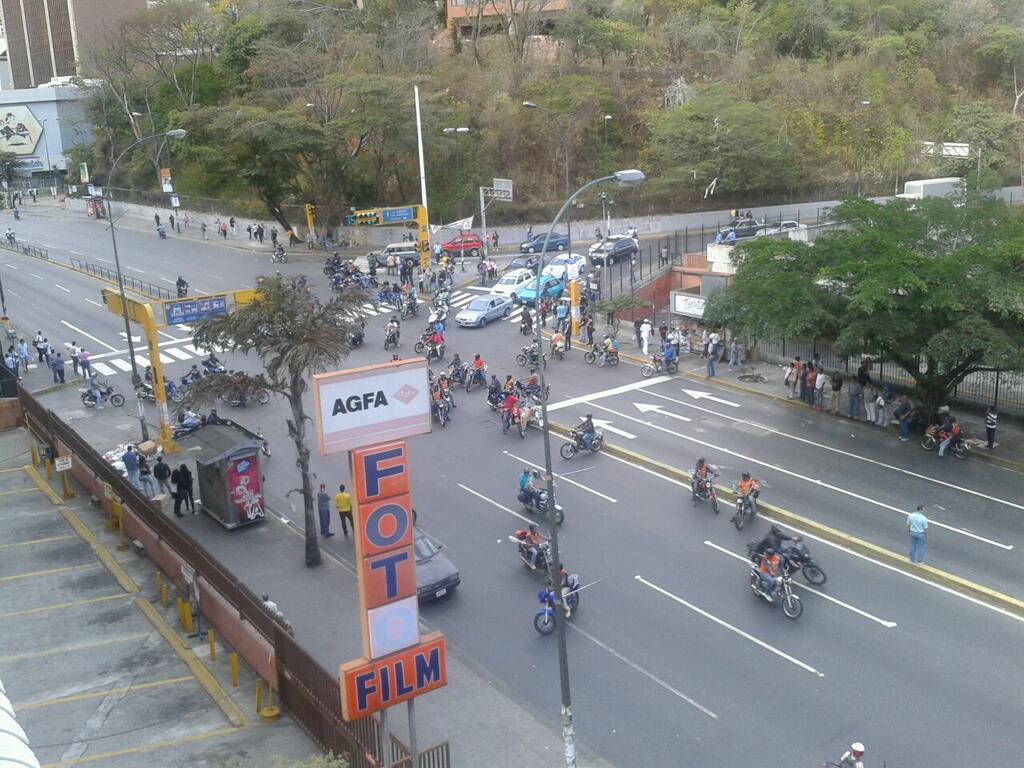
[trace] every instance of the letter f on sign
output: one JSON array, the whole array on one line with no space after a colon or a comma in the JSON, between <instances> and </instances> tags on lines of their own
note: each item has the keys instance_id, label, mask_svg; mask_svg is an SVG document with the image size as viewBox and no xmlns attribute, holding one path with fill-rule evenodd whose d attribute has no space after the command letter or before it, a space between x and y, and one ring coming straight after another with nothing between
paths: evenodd
<instances>
[{"instance_id":1,"label":"letter f on sign","mask_svg":"<svg viewBox=\"0 0 1024 768\"><path fill-rule=\"evenodd\" d=\"M401 461L404 453L404 446L403 446L372 453L368 453L363 456L363 476L365 480L365 494L370 498L380 496L380 481L385 478L402 475L405 471L405 462ZM396 460L401 460L390 466L379 466L384 463Z\"/></svg>"}]
</instances>

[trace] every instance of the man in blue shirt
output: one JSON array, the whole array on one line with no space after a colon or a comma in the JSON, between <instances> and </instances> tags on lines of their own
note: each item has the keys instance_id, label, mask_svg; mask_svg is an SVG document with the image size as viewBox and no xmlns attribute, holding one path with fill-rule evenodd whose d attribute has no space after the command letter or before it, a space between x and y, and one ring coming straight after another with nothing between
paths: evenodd
<instances>
[{"instance_id":1,"label":"man in blue shirt","mask_svg":"<svg viewBox=\"0 0 1024 768\"><path fill-rule=\"evenodd\" d=\"M139 465L138 456L135 452L133 446L129 445L125 453L122 455L121 460L124 465L128 475L129 482L134 486L141 489Z\"/></svg>"},{"instance_id":2,"label":"man in blue shirt","mask_svg":"<svg viewBox=\"0 0 1024 768\"><path fill-rule=\"evenodd\" d=\"M907 516L907 524L910 537L910 545L909 558L912 563L919 564L924 564L927 530L929 523L924 513L925 509L924 505L918 505L916 511Z\"/></svg>"}]
</instances>

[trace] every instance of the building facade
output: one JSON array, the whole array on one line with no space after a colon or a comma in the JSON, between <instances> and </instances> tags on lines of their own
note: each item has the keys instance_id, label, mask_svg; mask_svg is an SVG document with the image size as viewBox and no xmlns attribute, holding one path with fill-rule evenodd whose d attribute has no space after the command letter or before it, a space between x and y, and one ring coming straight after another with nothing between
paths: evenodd
<instances>
[{"instance_id":1,"label":"building facade","mask_svg":"<svg viewBox=\"0 0 1024 768\"><path fill-rule=\"evenodd\" d=\"M73 145L92 142L92 127L84 115L83 100L87 93L82 89L71 86L0 90L0 153L13 153L19 162L19 173L24 176L57 177L68 168L66 154Z\"/></svg>"}]
</instances>

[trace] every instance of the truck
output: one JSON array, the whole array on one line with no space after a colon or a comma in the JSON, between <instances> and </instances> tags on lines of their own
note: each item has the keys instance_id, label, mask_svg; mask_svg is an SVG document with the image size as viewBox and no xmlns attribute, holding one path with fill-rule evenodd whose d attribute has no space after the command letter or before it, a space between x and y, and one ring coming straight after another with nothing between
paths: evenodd
<instances>
[{"instance_id":1,"label":"truck","mask_svg":"<svg viewBox=\"0 0 1024 768\"><path fill-rule=\"evenodd\" d=\"M959 199L964 194L964 179L957 177L945 177L941 178L925 179L905 182L904 193L895 195L896 198L911 200L917 200L929 197L947 197L954 196Z\"/></svg>"}]
</instances>

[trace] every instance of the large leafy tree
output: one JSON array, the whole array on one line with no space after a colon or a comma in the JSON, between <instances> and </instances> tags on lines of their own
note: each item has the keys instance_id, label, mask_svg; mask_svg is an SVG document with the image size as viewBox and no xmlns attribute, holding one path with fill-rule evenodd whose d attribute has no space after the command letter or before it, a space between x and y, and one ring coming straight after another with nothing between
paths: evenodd
<instances>
[{"instance_id":1,"label":"large leafy tree","mask_svg":"<svg viewBox=\"0 0 1024 768\"><path fill-rule=\"evenodd\" d=\"M225 316L205 318L196 325L194 343L201 348L215 348L254 356L259 359L262 373L204 378L191 388L188 403L196 405L214 401L222 395L234 396L236 392L251 393L262 388L284 398L292 413L287 420L288 432L294 444L301 481L300 489L304 501L305 559L308 566L320 565L321 559L317 538L307 428L311 418L306 412L305 398L311 375L335 369L350 352L350 334L358 323L357 310L368 298L359 291L344 291L326 304L321 304L299 283L278 276L259 280L260 287L254 301Z\"/></svg>"},{"instance_id":2,"label":"large leafy tree","mask_svg":"<svg viewBox=\"0 0 1024 768\"><path fill-rule=\"evenodd\" d=\"M925 411L934 412L966 376L979 371L1019 368L1024 362L1024 214L1001 203L977 198L958 208L950 200L922 200L914 209L899 201L882 206L865 200L846 202L835 210L843 226L834 233L819 237L813 246L791 241L762 239L736 249L737 270L733 285L711 296L705 320L753 337L823 338L832 340L842 355L882 354L910 374Z\"/></svg>"}]
</instances>

